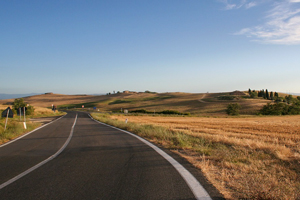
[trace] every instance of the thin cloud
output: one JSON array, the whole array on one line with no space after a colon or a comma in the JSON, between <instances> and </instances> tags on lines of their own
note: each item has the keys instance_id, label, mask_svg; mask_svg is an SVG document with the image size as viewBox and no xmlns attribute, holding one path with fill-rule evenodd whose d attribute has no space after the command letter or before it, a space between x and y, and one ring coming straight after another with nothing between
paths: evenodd
<instances>
[{"instance_id":1,"label":"thin cloud","mask_svg":"<svg viewBox=\"0 0 300 200\"><path fill-rule=\"evenodd\" d=\"M257 6L259 1L251 0L221 0L219 1L226 5L225 6L224 10L225 9L226 10L230 10L243 8L247 9ZM263 0L259 0L261 1Z\"/></svg>"},{"instance_id":2,"label":"thin cloud","mask_svg":"<svg viewBox=\"0 0 300 200\"><path fill-rule=\"evenodd\" d=\"M275 44L284 44L289 45L300 44L300 0L282 0L273 4L271 10L267 12L266 21L264 24L251 28L245 28L236 33L238 35L244 35L251 38L255 41L266 43Z\"/></svg>"},{"instance_id":3,"label":"thin cloud","mask_svg":"<svg viewBox=\"0 0 300 200\"><path fill-rule=\"evenodd\" d=\"M245 4L246 9L247 9L257 6L257 2L252 2Z\"/></svg>"}]
</instances>

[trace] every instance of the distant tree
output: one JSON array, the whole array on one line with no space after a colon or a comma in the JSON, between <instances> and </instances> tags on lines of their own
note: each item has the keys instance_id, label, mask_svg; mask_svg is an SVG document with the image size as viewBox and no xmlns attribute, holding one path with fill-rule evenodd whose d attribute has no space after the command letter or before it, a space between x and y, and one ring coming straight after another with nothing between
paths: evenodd
<instances>
[{"instance_id":1,"label":"distant tree","mask_svg":"<svg viewBox=\"0 0 300 200\"><path fill-rule=\"evenodd\" d=\"M230 104L227 106L226 113L229 115L239 115L241 107L240 104L236 103L234 104Z\"/></svg>"},{"instance_id":2,"label":"distant tree","mask_svg":"<svg viewBox=\"0 0 300 200\"><path fill-rule=\"evenodd\" d=\"M27 115L32 115L34 113L34 109L35 110L33 106L29 105L28 107L27 105L26 114Z\"/></svg>"},{"instance_id":3,"label":"distant tree","mask_svg":"<svg viewBox=\"0 0 300 200\"><path fill-rule=\"evenodd\" d=\"M251 95L251 91L250 87L248 91L249 95Z\"/></svg>"},{"instance_id":4,"label":"distant tree","mask_svg":"<svg viewBox=\"0 0 300 200\"><path fill-rule=\"evenodd\" d=\"M270 93L270 99L273 100L274 100L274 95L272 90Z\"/></svg>"},{"instance_id":5,"label":"distant tree","mask_svg":"<svg viewBox=\"0 0 300 200\"><path fill-rule=\"evenodd\" d=\"M274 96L278 98L279 96L280 95L276 92L275 91Z\"/></svg>"},{"instance_id":6,"label":"distant tree","mask_svg":"<svg viewBox=\"0 0 300 200\"><path fill-rule=\"evenodd\" d=\"M265 98L265 93L264 89L263 89L259 91L258 96L259 97L261 97Z\"/></svg>"},{"instance_id":7,"label":"distant tree","mask_svg":"<svg viewBox=\"0 0 300 200\"><path fill-rule=\"evenodd\" d=\"M288 114L293 115L299 115L300 113L300 103L296 102L298 103L293 103L293 104L289 106Z\"/></svg>"},{"instance_id":8,"label":"distant tree","mask_svg":"<svg viewBox=\"0 0 300 200\"><path fill-rule=\"evenodd\" d=\"M235 96L229 95L225 95L217 97L218 100L234 100L235 98Z\"/></svg>"},{"instance_id":9,"label":"distant tree","mask_svg":"<svg viewBox=\"0 0 300 200\"><path fill-rule=\"evenodd\" d=\"M277 102L283 102L283 97L274 97L275 102L279 103Z\"/></svg>"},{"instance_id":10,"label":"distant tree","mask_svg":"<svg viewBox=\"0 0 300 200\"><path fill-rule=\"evenodd\" d=\"M26 106L26 105L23 98L19 98L21 99L15 99L13 105L13 109L17 110L16 111L20 109L18 108L22 108Z\"/></svg>"},{"instance_id":11,"label":"distant tree","mask_svg":"<svg viewBox=\"0 0 300 200\"><path fill-rule=\"evenodd\" d=\"M133 110L129 112L131 113L150 113L146 110L144 109L140 109L138 110Z\"/></svg>"},{"instance_id":12,"label":"distant tree","mask_svg":"<svg viewBox=\"0 0 300 200\"><path fill-rule=\"evenodd\" d=\"M269 93L267 88L265 94L265 99L270 99Z\"/></svg>"},{"instance_id":13,"label":"distant tree","mask_svg":"<svg viewBox=\"0 0 300 200\"><path fill-rule=\"evenodd\" d=\"M282 115L286 113L287 113L288 107L286 104L282 103L278 103L274 104L268 103L267 105L263 106L263 107L260 111L259 110L260 114L265 115Z\"/></svg>"},{"instance_id":14,"label":"distant tree","mask_svg":"<svg viewBox=\"0 0 300 200\"><path fill-rule=\"evenodd\" d=\"M261 92L262 91L258 91L258 97L262 97Z\"/></svg>"},{"instance_id":15,"label":"distant tree","mask_svg":"<svg viewBox=\"0 0 300 200\"><path fill-rule=\"evenodd\" d=\"M275 103L272 103L274 104L269 103L262 108L259 112L260 114L267 115L296 115L300 114L300 102L297 102L289 105L285 103L279 102Z\"/></svg>"},{"instance_id":16,"label":"distant tree","mask_svg":"<svg viewBox=\"0 0 300 200\"><path fill-rule=\"evenodd\" d=\"M21 99L15 99L13 105L13 109L18 112L20 108L23 109L25 108L26 112L25 110L26 115L30 115L34 113L34 109L35 110L33 106L27 106L26 108L26 103L25 103L23 98L19 98ZM22 111L23 113L23 110Z\"/></svg>"},{"instance_id":17,"label":"distant tree","mask_svg":"<svg viewBox=\"0 0 300 200\"><path fill-rule=\"evenodd\" d=\"M297 96L297 99L300 100L300 96Z\"/></svg>"},{"instance_id":18,"label":"distant tree","mask_svg":"<svg viewBox=\"0 0 300 200\"><path fill-rule=\"evenodd\" d=\"M294 102L294 99L292 95L288 95L290 96L286 96L285 99L288 104L290 104Z\"/></svg>"}]
</instances>

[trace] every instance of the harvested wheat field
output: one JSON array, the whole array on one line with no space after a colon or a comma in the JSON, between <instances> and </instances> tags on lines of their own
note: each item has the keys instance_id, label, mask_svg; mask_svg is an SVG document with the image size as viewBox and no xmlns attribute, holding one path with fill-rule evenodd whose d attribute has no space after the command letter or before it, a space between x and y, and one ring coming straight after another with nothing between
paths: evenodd
<instances>
[{"instance_id":1,"label":"harvested wheat field","mask_svg":"<svg viewBox=\"0 0 300 200\"><path fill-rule=\"evenodd\" d=\"M112 118L124 121L128 118L128 122L143 124L150 124L167 127L169 129L175 131L179 131L191 136L203 138L206 142L203 146L186 148L173 151L184 157L195 166L201 169L204 173L209 181L214 184L221 193L228 199L237 199L241 198L256 199L278 199L293 200L300 199L300 116L259 117L243 118L211 118L189 117L130 116L112 116Z\"/></svg>"}]
</instances>

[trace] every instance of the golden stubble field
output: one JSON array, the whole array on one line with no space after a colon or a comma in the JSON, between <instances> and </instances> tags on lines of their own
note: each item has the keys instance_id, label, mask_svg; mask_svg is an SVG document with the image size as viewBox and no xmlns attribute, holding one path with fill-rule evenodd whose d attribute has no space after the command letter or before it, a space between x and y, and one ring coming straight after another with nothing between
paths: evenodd
<instances>
[{"instance_id":1,"label":"golden stubble field","mask_svg":"<svg viewBox=\"0 0 300 200\"><path fill-rule=\"evenodd\" d=\"M151 124L166 127L171 130L183 132L186 134L203 138L209 143L203 150L196 152L191 148L173 151L184 157L195 166L201 169L204 173L209 181L215 185L219 191L223 193L226 198L231 199L247 198L256 199L282 199L291 200L300 198L300 116L257 117L241 118L212 118L190 117L173 117L151 116L118 116L114 115L112 118L125 121L142 124Z\"/></svg>"}]
</instances>

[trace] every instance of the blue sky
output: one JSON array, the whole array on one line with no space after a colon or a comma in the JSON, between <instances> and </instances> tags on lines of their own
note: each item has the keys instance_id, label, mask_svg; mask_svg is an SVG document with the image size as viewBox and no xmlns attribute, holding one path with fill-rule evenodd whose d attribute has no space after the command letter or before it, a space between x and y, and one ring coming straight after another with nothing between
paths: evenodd
<instances>
[{"instance_id":1,"label":"blue sky","mask_svg":"<svg viewBox=\"0 0 300 200\"><path fill-rule=\"evenodd\" d=\"M0 66L1 72L0 93L39 93L50 92L66 94L89 94L128 90L134 91L181 92L199 93L254 89L267 89L271 91L294 92L300 93L300 55L300 0L135 0L109 0L105 1L95 0L56 0L46 1L0 0Z\"/></svg>"}]
</instances>

